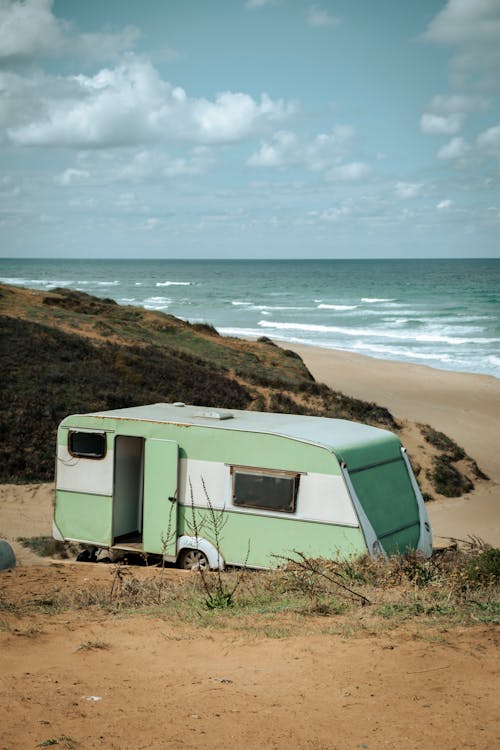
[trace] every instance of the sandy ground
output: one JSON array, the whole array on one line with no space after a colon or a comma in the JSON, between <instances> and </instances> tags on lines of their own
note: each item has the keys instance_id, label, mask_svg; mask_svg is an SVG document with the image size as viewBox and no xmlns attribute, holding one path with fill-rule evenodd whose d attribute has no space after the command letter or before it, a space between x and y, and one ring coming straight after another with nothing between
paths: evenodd
<instances>
[{"instance_id":1,"label":"sandy ground","mask_svg":"<svg viewBox=\"0 0 500 750\"><path fill-rule=\"evenodd\" d=\"M450 436L470 454L492 481L478 485L475 491L459 499L444 499L427 505L435 537L457 537L462 539L474 535L495 546L500 546L500 385L500 380L489 376L447 372L423 366L380 360L346 352L286 344L300 355L316 379L347 395L374 402L388 408L395 417L428 424Z\"/></svg>"},{"instance_id":2,"label":"sandy ground","mask_svg":"<svg viewBox=\"0 0 500 750\"><path fill-rule=\"evenodd\" d=\"M31 750L39 747L165 750L171 748L310 750L367 750L488 749L500 747L498 629L484 625L448 631L408 625L392 632L366 627L362 636L341 636L335 617L315 618L307 635L278 638L285 613L268 636L257 630L203 628L170 619L162 620L144 615L120 617L102 611L70 610L57 614L14 615L2 601L49 603L55 592L72 591L97 581L109 582L110 567L39 559L15 541L18 536L50 535L53 485L0 485L0 534L13 544L19 565L14 571L0 571L0 750ZM464 498L434 502L428 506L435 534L464 538L474 533L493 544L500 544L498 421L500 406L500 381L486 377L461 375L363 358L343 353L296 347L315 376L335 388L387 406L396 417L426 422L447 433L466 448L493 480ZM88 641L104 644L106 648L82 649ZM158 575L157 569L143 569L142 575ZM169 577L193 574L170 570Z\"/></svg>"},{"instance_id":3,"label":"sandy ground","mask_svg":"<svg viewBox=\"0 0 500 750\"><path fill-rule=\"evenodd\" d=\"M71 611L56 615L17 620L0 630L0 747L4 750L25 750L52 745L60 748L163 750L167 748L213 749L230 748L289 750L341 750L361 748L372 750L489 749L500 746L500 725L498 710L498 631L484 625L447 632L415 632L411 628L345 637L327 632L336 623L325 617L309 634L286 638L266 637L255 632L193 627L176 621L143 616L120 617ZM29 578L38 598L49 596L51 590L81 585L83 578L110 576L105 565L53 564L44 568L20 568L3 576L3 587L26 594L23 576ZM84 648L88 642L101 643L101 648Z\"/></svg>"}]
</instances>

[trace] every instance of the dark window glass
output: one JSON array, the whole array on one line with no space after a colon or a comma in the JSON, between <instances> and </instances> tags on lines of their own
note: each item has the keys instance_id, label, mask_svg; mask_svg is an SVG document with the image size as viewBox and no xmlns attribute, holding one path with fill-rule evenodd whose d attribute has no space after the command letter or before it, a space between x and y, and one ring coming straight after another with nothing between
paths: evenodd
<instances>
[{"instance_id":1,"label":"dark window glass","mask_svg":"<svg viewBox=\"0 0 500 750\"><path fill-rule=\"evenodd\" d=\"M287 476L278 474L248 473L234 470L233 477L233 503L238 506L293 513L295 509L295 504L298 485L298 475Z\"/></svg>"},{"instance_id":2,"label":"dark window glass","mask_svg":"<svg viewBox=\"0 0 500 750\"><path fill-rule=\"evenodd\" d=\"M73 456L99 459L104 457L106 453L106 438L105 433L70 432L69 437L69 451Z\"/></svg>"}]
</instances>

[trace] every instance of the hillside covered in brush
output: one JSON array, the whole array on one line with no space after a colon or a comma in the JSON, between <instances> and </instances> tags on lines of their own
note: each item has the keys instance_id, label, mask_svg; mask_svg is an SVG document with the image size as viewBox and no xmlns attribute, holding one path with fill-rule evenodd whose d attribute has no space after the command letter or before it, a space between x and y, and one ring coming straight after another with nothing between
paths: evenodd
<instances>
[{"instance_id":1,"label":"hillside covered in brush","mask_svg":"<svg viewBox=\"0 0 500 750\"><path fill-rule=\"evenodd\" d=\"M419 444L413 451L412 461L425 496L439 493L453 498L471 490L476 479L486 479L477 466L453 441L426 425L399 424L385 407L346 396L316 382L297 353L277 346L265 337L255 342L220 336L214 328L205 324L190 324L175 317L60 288L44 293L0 285L0 341L1 351L0 428L3 439L0 449L0 482L51 480L54 469L55 436L58 423L68 414L118 408L147 403L177 401L208 406L327 416L359 421L398 432L404 444Z\"/></svg>"}]
</instances>

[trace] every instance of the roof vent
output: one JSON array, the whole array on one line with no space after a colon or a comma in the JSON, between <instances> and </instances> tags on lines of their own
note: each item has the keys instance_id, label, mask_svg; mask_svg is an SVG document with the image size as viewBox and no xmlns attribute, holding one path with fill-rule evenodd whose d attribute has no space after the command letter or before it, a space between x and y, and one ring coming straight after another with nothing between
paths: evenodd
<instances>
[{"instance_id":1,"label":"roof vent","mask_svg":"<svg viewBox=\"0 0 500 750\"><path fill-rule=\"evenodd\" d=\"M218 420L225 420L235 418L232 412L220 410L200 410L193 413L193 417L200 418Z\"/></svg>"}]
</instances>

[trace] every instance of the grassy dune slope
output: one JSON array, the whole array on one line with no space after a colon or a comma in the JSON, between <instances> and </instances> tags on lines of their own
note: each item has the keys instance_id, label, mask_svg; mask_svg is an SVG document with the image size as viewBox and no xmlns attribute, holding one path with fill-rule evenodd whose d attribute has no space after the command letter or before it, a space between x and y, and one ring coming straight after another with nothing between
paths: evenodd
<instances>
[{"instance_id":1,"label":"grassy dune slope","mask_svg":"<svg viewBox=\"0 0 500 750\"><path fill-rule=\"evenodd\" d=\"M457 496L469 491L476 480L485 480L476 464L452 441L427 426L397 423L388 410L373 403L351 398L315 382L299 356L293 352L279 348L266 338L256 342L219 336L210 325L186 323L172 316L117 304L112 301L65 289L39 292L0 285L0 331L1 353L0 428L4 438L0 451L0 481L36 481L49 479L53 476L55 433L58 422L69 413L93 411L163 401L181 401L212 406L295 413L350 419L397 431L404 443L412 446L412 459L424 493Z\"/></svg>"}]
</instances>

